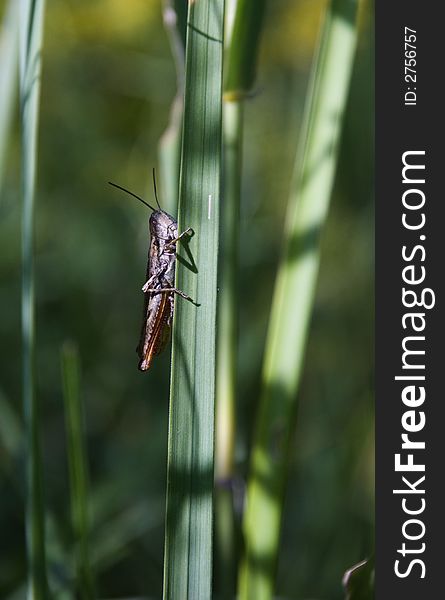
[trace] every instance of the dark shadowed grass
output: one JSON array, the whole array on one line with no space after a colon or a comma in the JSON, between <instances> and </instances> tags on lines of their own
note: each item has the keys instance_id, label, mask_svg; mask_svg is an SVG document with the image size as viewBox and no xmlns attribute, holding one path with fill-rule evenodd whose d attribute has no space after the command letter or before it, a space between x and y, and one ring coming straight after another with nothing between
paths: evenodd
<instances>
[{"instance_id":1,"label":"dark shadowed grass","mask_svg":"<svg viewBox=\"0 0 445 600\"><path fill-rule=\"evenodd\" d=\"M75 578L76 588L83 599L87 600L95 598L93 575L90 564L89 539L88 490L88 472L87 457L85 445L85 428L82 401L80 391L80 368L78 351L75 345L67 342L63 345L61 353L62 377L65 408L65 418L67 441L67 449L70 485L71 521L75 561Z\"/></svg>"}]
</instances>

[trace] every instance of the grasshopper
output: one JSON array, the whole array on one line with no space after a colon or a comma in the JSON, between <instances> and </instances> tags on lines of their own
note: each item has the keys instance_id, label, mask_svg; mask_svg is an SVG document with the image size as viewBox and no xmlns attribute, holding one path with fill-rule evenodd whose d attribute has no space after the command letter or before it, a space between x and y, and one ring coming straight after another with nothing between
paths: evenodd
<instances>
[{"instance_id":1,"label":"grasshopper","mask_svg":"<svg viewBox=\"0 0 445 600\"><path fill-rule=\"evenodd\" d=\"M155 173L153 169L153 179L155 196L157 208L153 207L140 197L115 183L109 182L109 184L133 196L152 210L149 220L150 241L146 274L146 281L142 288L145 295L143 323L139 343L136 350L139 357L139 369L144 372L150 368L153 358L163 350L170 338L174 306L174 294L177 294L187 300L194 302L188 295L175 287L176 247L177 242L186 235L193 236L193 231L190 227L178 235L178 228L177 221L170 215L161 209L157 195Z\"/></svg>"}]
</instances>

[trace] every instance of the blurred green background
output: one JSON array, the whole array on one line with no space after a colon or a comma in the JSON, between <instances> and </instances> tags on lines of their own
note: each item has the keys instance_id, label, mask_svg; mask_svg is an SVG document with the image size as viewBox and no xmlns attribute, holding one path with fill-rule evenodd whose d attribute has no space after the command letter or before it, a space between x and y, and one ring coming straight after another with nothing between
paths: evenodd
<instances>
[{"instance_id":1,"label":"blurred green background","mask_svg":"<svg viewBox=\"0 0 445 600\"><path fill-rule=\"evenodd\" d=\"M139 335L148 242L146 209L106 184L111 179L152 201L151 170L157 163L158 141L167 125L176 83L174 65L163 25L160 2L141 0L61 0L47 3L44 39L36 229L36 299L38 395L42 405L45 482L51 577L60 587L69 576L72 558L69 519L69 492L59 350L66 339L78 343L82 367L82 397L85 405L93 519L91 549L101 597L161 596L162 583L169 362L169 351L162 354L148 374L138 372L135 350ZM362 5L360 35L332 207L323 238L321 269L307 352L285 509L276 591L284 599L342 599L341 577L347 568L370 554L373 545L374 459L373 385L374 253L373 176L373 38L372 3ZM237 503L240 510L255 407L259 398L261 362L276 268L280 250L286 204L310 68L325 2L321 0L276 0L268 4L255 91L246 108L241 236L240 357L237 448ZM22 592L26 576L22 482L20 272L20 133L16 114L0 196L0 553L0 598ZM161 203L169 206L160 189Z\"/></svg>"}]
</instances>

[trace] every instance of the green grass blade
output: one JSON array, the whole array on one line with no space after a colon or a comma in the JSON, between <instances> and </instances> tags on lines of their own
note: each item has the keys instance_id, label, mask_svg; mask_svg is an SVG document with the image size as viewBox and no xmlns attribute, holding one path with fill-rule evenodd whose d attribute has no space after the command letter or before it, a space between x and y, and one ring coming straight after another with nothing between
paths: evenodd
<instances>
[{"instance_id":1,"label":"green grass blade","mask_svg":"<svg viewBox=\"0 0 445 600\"><path fill-rule=\"evenodd\" d=\"M238 99L244 96L250 91L255 79L256 69L256 61L265 9L266 0L236 0L235 14L230 37L227 61L227 70L225 78L225 96L230 95L230 99Z\"/></svg>"},{"instance_id":2,"label":"green grass blade","mask_svg":"<svg viewBox=\"0 0 445 600\"><path fill-rule=\"evenodd\" d=\"M40 425L38 400L36 396L34 316L34 205L36 188L37 139L40 85L41 61L41 50L43 30L44 0L22 0L20 20L20 91L22 126L22 176L23 198L22 235L22 314L24 414L27 442L26 489L26 527L29 585L29 596L35 600L39 600L47 597L47 582L46 569L42 469L39 429Z\"/></svg>"},{"instance_id":3,"label":"green grass blade","mask_svg":"<svg viewBox=\"0 0 445 600\"><path fill-rule=\"evenodd\" d=\"M7 7L0 33L0 88L2 96L0 103L0 193L1 193L5 169L6 151L13 119L14 115L14 108L17 91L18 69L18 58L19 6L17 0L10 0Z\"/></svg>"},{"instance_id":4,"label":"green grass blade","mask_svg":"<svg viewBox=\"0 0 445 600\"><path fill-rule=\"evenodd\" d=\"M234 0L226 3L226 69L223 110L224 188L224 201L221 214L222 224L218 314L217 383L216 460L215 482L216 486L216 543L219 568L220 595L222 599L234 598L236 585L236 536L232 492L236 419L237 350L238 344L238 257L242 162L242 146L244 122L244 100L253 83L265 3L252 0Z\"/></svg>"},{"instance_id":5,"label":"green grass blade","mask_svg":"<svg viewBox=\"0 0 445 600\"><path fill-rule=\"evenodd\" d=\"M272 597L291 433L295 418L297 393L302 367L320 255L320 235L327 213L338 155L338 143L348 91L356 40L356 2L349 0L333 0L330 4L325 23L307 106L305 135L302 139L302 152L298 154L295 178L289 201L285 250L279 270L274 294L263 369L263 388L254 438L246 505L243 525L246 551L240 574L240 599L265 600Z\"/></svg>"},{"instance_id":6,"label":"green grass blade","mask_svg":"<svg viewBox=\"0 0 445 600\"><path fill-rule=\"evenodd\" d=\"M216 462L216 479L227 479L232 476L234 439L235 433L235 407L237 348L237 318L238 296L237 283L240 205L242 162L242 144L244 120L243 95L239 95L240 89L247 93L253 83L265 3L252 0L235 0L227 3L226 12L232 15L226 15L227 43L226 56L227 60L223 110L224 186L224 203L222 207L222 258L219 284L220 288L218 315L217 431Z\"/></svg>"},{"instance_id":7,"label":"green grass blade","mask_svg":"<svg viewBox=\"0 0 445 600\"><path fill-rule=\"evenodd\" d=\"M161 186L163 193L165 211L173 214L177 212L179 188L179 176L182 130L185 66L186 3L182 0L163 0L163 20L168 36L176 70L176 94L172 103L168 125L159 142L159 166Z\"/></svg>"},{"instance_id":8,"label":"green grass blade","mask_svg":"<svg viewBox=\"0 0 445 600\"><path fill-rule=\"evenodd\" d=\"M219 561L220 598L233 598L235 591L236 583L236 542L232 492L236 419L237 348L238 344L238 262L240 197L242 158L243 101L229 102L224 100L223 107L224 190L224 203L221 210L221 251L218 308L216 432L215 458L216 524L215 529L217 553Z\"/></svg>"},{"instance_id":9,"label":"green grass blade","mask_svg":"<svg viewBox=\"0 0 445 600\"><path fill-rule=\"evenodd\" d=\"M76 586L81 598L86 600L94 598L94 585L89 556L89 527L87 489L88 485L88 472L85 439L83 408L80 396L80 371L77 347L72 344L66 343L62 348L61 356L62 370L63 392L65 407L65 420L66 424L70 486L71 517L75 551L76 577Z\"/></svg>"},{"instance_id":10,"label":"green grass blade","mask_svg":"<svg viewBox=\"0 0 445 600\"><path fill-rule=\"evenodd\" d=\"M223 31L223 0L210 0L206 2L189 3L186 54L186 69L183 138L180 185L179 231L191 226L195 232L188 245L189 256L183 245L179 248L180 260L196 264L189 267L179 262L177 272L177 287L187 293L198 303L198 307L180 298L176 300L172 360L168 453L167 502L164 577L164 599L210 599L212 574L212 505L215 383L215 338L221 158L221 114Z\"/></svg>"}]
</instances>

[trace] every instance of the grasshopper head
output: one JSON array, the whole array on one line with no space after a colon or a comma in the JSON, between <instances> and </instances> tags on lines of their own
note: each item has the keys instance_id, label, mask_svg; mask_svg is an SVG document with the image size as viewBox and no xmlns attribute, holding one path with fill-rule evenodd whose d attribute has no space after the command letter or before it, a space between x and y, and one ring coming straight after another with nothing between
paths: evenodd
<instances>
[{"instance_id":1,"label":"grasshopper head","mask_svg":"<svg viewBox=\"0 0 445 600\"><path fill-rule=\"evenodd\" d=\"M149 219L149 227L150 233L153 238L168 240L176 238L177 234L177 222L173 217L164 211L160 210L157 211L153 211Z\"/></svg>"}]
</instances>

